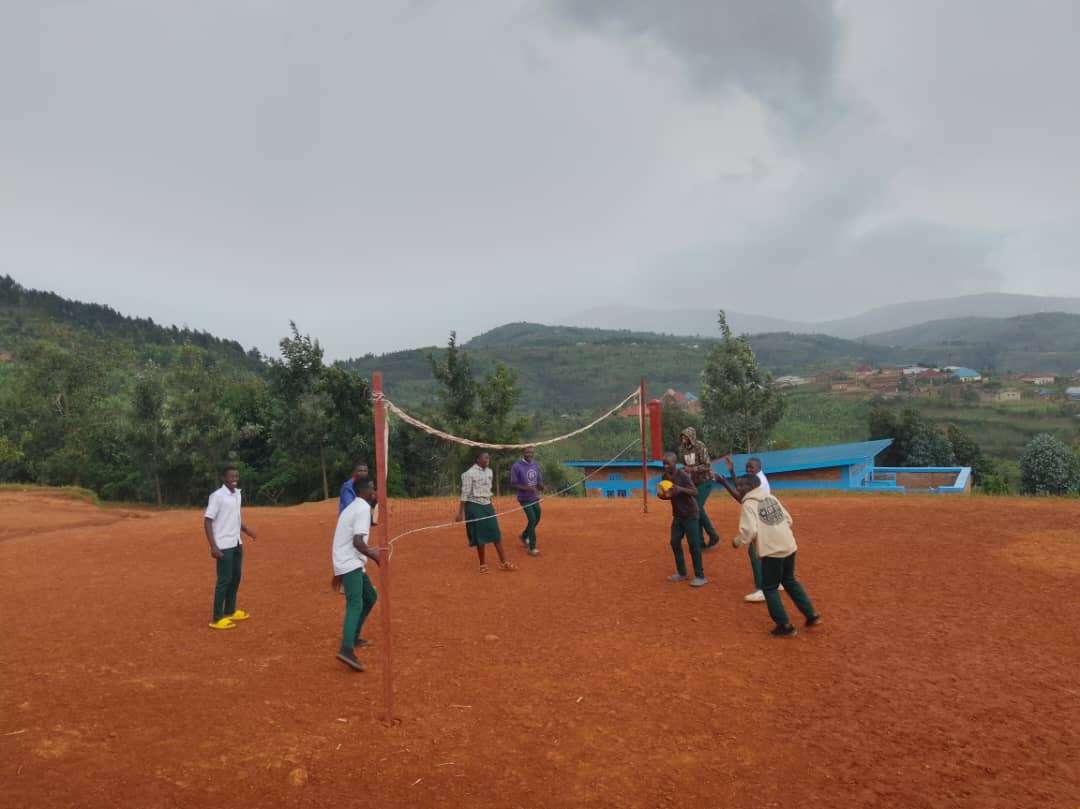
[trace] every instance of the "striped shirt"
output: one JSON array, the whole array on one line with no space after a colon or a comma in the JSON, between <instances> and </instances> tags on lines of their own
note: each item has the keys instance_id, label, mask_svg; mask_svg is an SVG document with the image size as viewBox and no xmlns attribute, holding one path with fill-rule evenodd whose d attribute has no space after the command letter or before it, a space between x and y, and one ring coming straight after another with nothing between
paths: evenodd
<instances>
[{"instance_id":1,"label":"striped shirt","mask_svg":"<svg viewBox=\"0 0 1080 809\"><path fill-rule=\"evenodd\" d=\"M492 499L493 473L490 467L483 469L475 464L461 475L461 501L486 505L490 504Z\"/></svg>"}]
</instances>

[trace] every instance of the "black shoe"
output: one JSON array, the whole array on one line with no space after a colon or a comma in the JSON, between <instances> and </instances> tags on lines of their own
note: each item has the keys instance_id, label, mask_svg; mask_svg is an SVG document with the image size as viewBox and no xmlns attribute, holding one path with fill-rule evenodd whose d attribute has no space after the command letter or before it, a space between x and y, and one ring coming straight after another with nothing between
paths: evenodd
<instances>
[{"instance_id":1,"label":"black shoe","mask_svg":"<svg viewBox=\"0 0 1080 809\"><path fill-rule=\"evenodd\" d=\"M371 641L358 637L355 642L353 646L363 648L372 645Z\"/></svg>"},{"instance_id":2,"label":"black shoe","mask_svg":"<svg viewBox=\"0 0 1080 809\"><path fill-rule=\"evenodd\" d=\"M823 619L821 615L817 614L806 619L805 624L806 628L811 628L819 626L823 623Z\"/></svg>"},{"instance_id":3,"label":"black shoe","mask_svg":"<svg viewBox=\"0 0 1080 809\"><path fill-rule=\"evenodd\" d=\"M354 670L359 672L363 672L366 670L362 663L354 655L341 650L336 656L338 660L342 662Z\"/></svg>"},{"instance_id":4,"label":"black shoe","mask_svg":"<svg viewBox=\"0 0 1080 809\"><path fill-rule=\"evenodd\" d=\"M786 638L795 636L798 634L796 629L793 625L789 624L785 626L777 626L772 630L770 634L775 637L782 637Z\"/></svg>"}]
</instances>

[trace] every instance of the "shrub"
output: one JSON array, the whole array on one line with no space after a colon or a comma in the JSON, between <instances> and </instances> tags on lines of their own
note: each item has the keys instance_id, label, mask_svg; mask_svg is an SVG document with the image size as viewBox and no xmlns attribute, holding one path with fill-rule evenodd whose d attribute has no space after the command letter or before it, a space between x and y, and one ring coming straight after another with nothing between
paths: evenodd
<instances>
[{"instance_id":1,"label":"shrub","mask_svg":"<svg viewBox=\"0 0 1080 809\"><path fill-rule=\"evenodd\" d=\"M1062 495L1075 493L1080 483L1080 466L1074 453L1063 442L1049 434L1043 433L1032 439L1025 448L1020 458L1021 482L1021 491L1026 494L1043 495Z\"/></svg>"}]
</instances>

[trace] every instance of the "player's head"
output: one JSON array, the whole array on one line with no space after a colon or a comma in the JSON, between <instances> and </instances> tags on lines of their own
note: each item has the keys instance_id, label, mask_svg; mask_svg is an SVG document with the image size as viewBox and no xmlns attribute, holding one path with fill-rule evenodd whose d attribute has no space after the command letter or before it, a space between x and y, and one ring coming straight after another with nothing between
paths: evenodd
<instances>
[{"instance_id":1,"label":"player's head","mask_svg":"<svg viewBox=\"0 0 1080 809\"><path fill-rule=\"evenodd\" d=\"M756 457L750 457L745 464L745 470L748 475L756 475L762 470L762 464L760 459Z\"/></svg>"},{"instance_id":2,"label":"player's head","mask_svg":"<svg viewBox=\"0 0 1080 809\"><path fill-rule=\"evenodd\" d=\"M481 451L476 454L475 461L476 465L483 469L489 468L490 460L490 454L486 451Z\"/></svg>"},{"instance_id":3,"label":"player's head","mask_svg":"<svg viewBox=\"0 0 1080 809\"><path fill-rule=\"evenodd\" d=\"M235 490L239 484L240 474L236 466L232 465L227 465L222 468L221 477L222 481L227 488L231 491Z\"/></svg>"},{"instance_id":4,"label":"player's head","mask_svg":"<svg viewBox=\"0 0 1080 809\"><path fill-rule=\"evenodd\" d=\"M369 472L368 465L363 462L358 462L354 467L352 475L353 479L357 480L369 477Z\"/></svg>"},{"instance_id":5,"label":"player's head","mask_svg":"<svg viewBox=\"0 0 1080 809\"><path fill-rule=\"evenodd\" d=\"M753 474L740 475L736 480L736 490L740 497L744 496L760 486L760 480Z\"/></svg>"},{"instance_id":6,"label":"player's head","mask_svg":"<svg viewBox=\"0 0 1080 809\"><path fill-rule=\"evenodd\" d=\"M530 446L525 448L522 453L522 458L528 462L531 462L535 454L535 448Z\"/></svg>"},{"instance_id":7,"label":"player's head","mask_svg":"<svg viewBox=\"0 0 1080 809\"><path fill-rule=\"evenodd\" d=\"M369 505L375 503L375 491L373 483L370 478L362 478L354 481L353 486L357 497L366 501Z\"/></svg>"},{"instance_id":8,"label":"player's head","mask_svg":"<svg viewBox=\"0 0 1080 809\"><path fill-rule=\"evenodd\" d=\"M696 439L696 429L689 427L683 430L680 435L680 444L685 447L690 447Z\"/></svg>"},{"instance_id":9,"label":"player's head","mask_svg":"<svg viewBox=\"0 0 1080 809\"><path fill-rule=\"evenodd\" d=\"M665 473L670 474L674 474L676 470L678 460L677 455L673 452L666 452L663 456L663 464Z\"/></svg>"}]
</instances>

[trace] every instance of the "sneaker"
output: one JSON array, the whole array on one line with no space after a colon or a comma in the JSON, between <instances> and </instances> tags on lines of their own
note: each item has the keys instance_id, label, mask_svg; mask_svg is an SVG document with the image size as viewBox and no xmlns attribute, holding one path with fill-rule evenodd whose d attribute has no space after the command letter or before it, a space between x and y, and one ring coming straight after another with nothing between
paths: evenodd
<instances>
[{"instance_id":1,"label":"sneaker","mask_svg":"<svg viewBox=\"0 0 1080 809\"><path fill-rule=\"evenodd\" d=\"M340 651L336 656L338 660L342 662L354 670L359 672L363 672L366 670L362 663L352 654L350 654L344 651Z\"/></svg>"},{"instance_id":2,"label":"sneaker","mask_svg":"<svg viewBox=\"0 0 1080 809\"><path fill-rule=\"evenodd\" d=\"M694 577L690 583L690 586L695 587L700 587L705 586L708 582L707 578L703 577Z\"/></svg>"},{"instance_id":3,"label":"sneaker","mask_svg":"<svg viewBox=\"0 0 1080 809\"><path fill-rule=\"evenodd\" d=\"M687 580L688 576L676 573L667 577L667 581L674 583L682 582Z\"/></svg>"},{"instance_id":4,"label":"sneaker","mask_svg":"<svg viewBox=\"0 0 1080 809\"><path fill-rule=\"evenodd\" d=\"M811 628L821 626L823 622L823 617L819 614L806 618L805 625L807 628Z\"/></svg>"},{"instance_id":5,"label":"sneaker","mask_svg":"<svg viewBox=\"0 0 1080 809\"><path fill-rule=\"evenodd\" d=\"M527 548L528 546L528 541L526 537L527 536L521 535L519 538L523 546Z\"/></svg>"},{"instance_id":6,"label":"sneaker","mask_svg":"<svg viewBox=\"0 0 1080 809\"><path fill-rule=\"evenodd\" d=\"M540 551L537 549L532 549L528 550L528 555L535 557L540 555Z\"/></svg>"},{"instance_id":7,"label":"sneaker","mask_svg":"<svg viewBox=\"0 0 1080 809\"><path fill-rule=\"evenodd\" d=\"M249 619L251 616L243 610L237 609L234 613L229 615L225 616L228 620L234 621L240 621Z\"/></svg>"},{"instance_id":8,"label":"sneaker","mask_svg":"<svg viewBox=\"0 0 1080 809\"><path fill-rule=\"evenodd\" d=\"M744 602L764 602L765 598L764 594L762 590L757 590L745 596L744 597Z\"/></svg>"},{"instance_id":9,"label":"sneaker","mask_svg":"<svg viewBox=\"0 0 1080 809\"><path fill-rule=\"evenodd\" d=\"M209 628L217 630L224 630L236 628L236 624L231 621L227 618L222 618L209 624Z\"/></svg>"},{"instance_id":10,"label":"sneaker","mask_svg":"<svg viewBox=\"0 0 1080 809\"><path fill-rule=\"evenodd\" d=\"M354 646L361 648L367 647L373 644L372 642L366 639L361 638L357 638L355 642Z\"/></svg>"},{"instance_id":11,"label":"sneaker","mask_svg":"<svg viewBox=\"0 0 1080 809\"><path fill-rule=\"evenodd\" d=\"M770 634L775 637L791 638L797 635L797 630L793 625L789 624L786 626L777 626L772 630Z\"/></svg>"}]
</instances>

